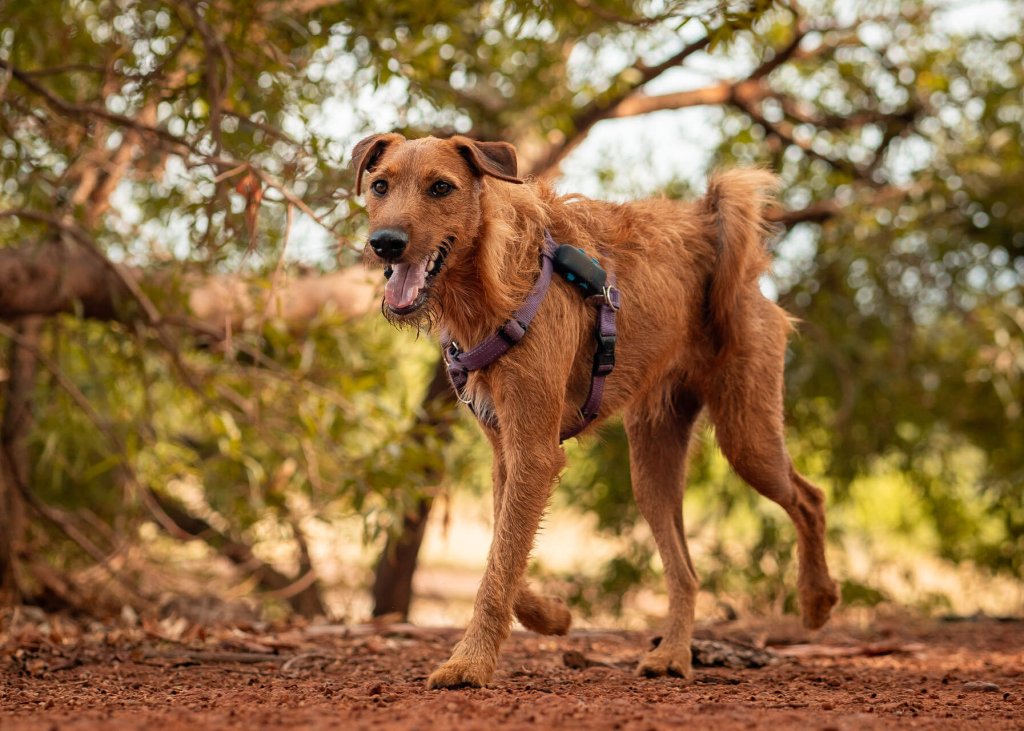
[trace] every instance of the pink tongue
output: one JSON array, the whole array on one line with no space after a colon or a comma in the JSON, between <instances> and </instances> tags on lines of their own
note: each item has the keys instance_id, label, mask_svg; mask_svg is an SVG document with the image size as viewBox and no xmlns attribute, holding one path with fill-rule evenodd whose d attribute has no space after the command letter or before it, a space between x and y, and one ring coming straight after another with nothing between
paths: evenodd
<instances>
[{"instance_id":1,"label":"pink tongue","mask_svg":"<svg viewBox=\"0 0 1024 731\"><path fill-rule=\"evenodd\" d=\"M425 283L426 271L421 261L413 264L401 263L393 265L393 272L385 287L385 300L392 309L400 310L409 307L416 299Z\"/></svg>"}]
</instances>

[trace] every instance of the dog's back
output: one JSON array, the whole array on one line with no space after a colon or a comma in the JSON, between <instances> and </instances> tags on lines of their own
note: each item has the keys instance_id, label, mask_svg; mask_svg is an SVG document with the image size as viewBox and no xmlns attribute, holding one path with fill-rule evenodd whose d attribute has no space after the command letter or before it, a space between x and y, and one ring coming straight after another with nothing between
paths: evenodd
<instances>
[{"instance_id":1,"label":"dog's back","mask_svg":"<svg viewBox=\"0 0 1024 731\"><path fill-rule=\"evenodd\" d=\"M782 310L763 296L757 282L770 264L766 243L770 229L764 217L778 183L775 176L760 169L733 169L712 175L705 197L690 202L656 198L624 203L589 200L580 196L558 197L544 186L522 186L516 195L531 194L545 200L549 226L557 241L581 247L616 274L624 301L620 342L620 376L608 402L610 412L672 374L672 380L687 379L700 393L713 386L707 377L726 362L759 347L759 340L784 341L790 330L790 320ZM593 315L568 292L564 293L567 309L580 317L579 327L567 328L578 335L580 351L590 348L587 323ZM572 380L572 390L578 393L587 387L586 357ZM521 239L508 242L512 246L525 245Z\"/></svg>"}]
</instances>

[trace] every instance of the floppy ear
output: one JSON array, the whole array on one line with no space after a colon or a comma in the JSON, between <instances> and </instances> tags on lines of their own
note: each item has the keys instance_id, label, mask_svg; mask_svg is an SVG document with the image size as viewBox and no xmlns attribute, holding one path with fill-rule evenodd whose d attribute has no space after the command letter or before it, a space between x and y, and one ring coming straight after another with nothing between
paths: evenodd
<instances>
[{"instance_id":1,"label":"floppy ear","mask_svg":"<svg viewBox=\"0 0 1024 731\"><path fill-rule=\"evenodd\" d=\"M514 146L505 142L478 142L462 136L455 136L450 139L455 145L457 151L467 162L476 175L489 175L504 181L520 184L524 181L517 177L517 158Z\"/></svg>"},{"instance_id":2,"label":"floppy ear","mask_svg":"<svg viewBox=\"0 0 1024 731\"><path fill-rule=\"evenodd\" d=\"M371 135L358 142L353 149L352 162L356 168L355 195L361 194L361 184L363 173L367 171L372 171L383 152L389 144L395 144L405 141L405 136L395 133Z\"/></svg>"}]
</instances>

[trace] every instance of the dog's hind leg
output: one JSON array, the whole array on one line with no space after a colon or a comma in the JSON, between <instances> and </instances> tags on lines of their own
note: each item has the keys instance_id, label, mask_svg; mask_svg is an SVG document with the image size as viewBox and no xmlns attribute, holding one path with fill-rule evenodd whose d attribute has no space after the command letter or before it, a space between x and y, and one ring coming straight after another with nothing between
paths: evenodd
<instances>
[{"instance_id":1,"label":"dog's hind leg","mask_svg":"<svg viewBox=\"0 0 1024 731\"><path fill-rule=\"evenodd\" d=\"M516 617L526 629L545 635L564 635L568 633L572 620L570 611L564 601L556 597L539 595L534 592L524 583L520 588L514 603L514 612Z\"/></svg>"},{"instance_id":2,"label":"dog's hind leg","mask_svg":"<svg viewBox=\"0 0 1024 731\"><path fill-rule=\"evenodd\" d=\"M639 510L651 527L664 567L669 597L669 615L661 643L641 660L637 673L649 677L668 675L692 677L691 645L698 581L686 544L682 513L682 504L688 446L694 422L702 406L693 395L681 390L675 396L671 409L638 407L626 414L625 424L629 441L632 485Z\"/></svg>"},{"instance_id":3,"label":"dog's hind leg","mask_svg":"<svg viewBox=\"0 0 1024 731\"><path fill-rule=\"evenodd\" d=\"M797 529L799 565L798 588L804 626L815 629L824 625L839 598L836 586L829 574L825 554L825 520L823 493L794 469L784 443L782 391L782 345L765 340L751 347L761 349L747 354L742 365L733 361L717 373L722 388L709 390L708 405L720 447L737 473L760 493L783 507Z\"/></svg>"},{"instance_id":4,"label":"dog's hind leg","mask_svg":"<svg viewBox=\"0 0 1024 731\"><path fill-rule=\"evenodd\" d=\"M545 635L566 635L571 625L571 614L564 601L559 598L539 595L532 591L524 580L520 586L513 605L513 611L516 617L526 629ZM501 442L497 432L485 426L484 430L491 443L493 454L492 477L493 482L494 524L498 525L498 513L502 502L506 476Z\"/></svg>"},{"instance_id":5,"label":"dog's hind leg","mask_svg":"<svg viewBox=\"0 0 1024 731\"><path fill-rule=\"evenodd\" d=\"M518 386L503 409L496 389L495 396L502 427L500 438L504 460L505 479L496 513L494 535L485 573L476 597L473 616L463 638L456 646L450 659L428 677L428 688L478 687L487 683L494 673L501 644L510 633L513 607L523 588L523 577L536 534L556 478L566 460L558 442L561 412L560 393L552 388L552 383L538 381Z\"/></svg>"}]
</instances>

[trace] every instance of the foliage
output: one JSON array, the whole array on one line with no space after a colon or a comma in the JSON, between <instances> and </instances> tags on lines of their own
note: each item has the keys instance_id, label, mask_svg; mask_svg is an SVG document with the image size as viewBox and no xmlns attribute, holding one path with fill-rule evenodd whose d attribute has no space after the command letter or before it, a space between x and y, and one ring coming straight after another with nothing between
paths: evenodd
<instances>
[{"instance_id":1,"label":"foliage","mask_svg":"<svg viewBox=\"0 0 1024 731\"><path fill-rule=\"evenodd\" d=\"M1024 191L1021 173L1022 82L1021 49L1016 32L961 34L924 8L910 16L869 24L823 59L817 51L843 32L838 26L810 39L807 60L794 60L771 77L774 98L753 115L743 108L721 112L722 139L713 164L764 164L780 172L786 182L785 201L795 207L831 197L843 212L810 231L796 230L777 244L778 263L771 283L785 307L801 320L787 371L790 429L799 462L809 459L836 501L851 500L849 484L883 464L890 474L906 474L924 510L892 531L914 535L926 524L938 538L927 548L946 558L1022 575L1024 568L1024 526L1019 506L1024 477L1024 425L1021 420L1024 245L1020 208L1012 204ZM763 571L765 556L786 556L794 538L765 513L738 556L717 542L699 564L706 588L725 590L753 591L765 581L778 592L788 560ZM638 518L629 506L629 485L612 477L615 471L592 467L567 479L571 504L598 511L599 525L621 532ZM727 479L712 498L722 503L716 519L738 521L736 506L749 503L748 487ZM626 458L619 433L588 450L588 457L616 464ZM752 46L794 32L790 17L756 26ZM882 597L873 589L846 582L844 597L874 603ZM706 483L703 458L691 466L691 480L700 491ZM669 185L689 192L685 180Z\"/></svg>"},{"instance_id":2,"label":"foliage","mask_svg":"<svg viewBox=\"0 0 1024 731\"><path fill-rule=\"evenodd\" d=\"M824 485L835 502L859 509L873 500L857 486L880 471L907 482L900 499L915 499L915 520L888 524L942 556L1019 576L1024 569L1023 350L1024 194L1022 74L1019 7L1006 7L1006 28L962 31L938 5L876 2L859 18L843 3L542 2L460 3L178 0L38 0L5 4L0 19L0 245L8 250L51 239L168 276L144 282L132 305L145 313L102 324L66 316L47 327L34 393L35 423L28 433L32 491L111 552L144 521L159 520L146 493L179 499L227 532L257 545L268 521L303 553L301 521L361 515L370 539L394 525L439 475L481 483L483 448L463 415L450 440L424 425L422 400L434 358L431 344L388 329L378 317L346 322L326 312L300 327L263 316L255 328L211 336L158 313L178 311L197 277L240 272L268 292L299 266L326 269L357 262L362 220L345 161L351 143L369 131L454 132L514 141L525 171L551 177L595 127L626 124L629 117L701 106L718 132L711 164L759 163L780 171L788 217L769 290L802 321L787 373L791 446L799 466ZM697 561L709 589L742 589L782 608L793 539L786 523L726 472L712 447L697 447L690 471L697 524L743 526L715 532ZM626 540L624 558L602 569L598 584L618 599L652 572L650 544L634 536L625 435L615 426L601 440L576 447L559 498L596 516L600 530ZM645 181L646 192L690 196L706 170ZM34 538L55 563L83 558L36 525ZM876 589L851 580L844 590L849 600L878 601ZM616 170L591 172L608 195L622 184ZM582 586L576 599L592 606L599 593Z\"/></svg>"},{"instance_id":3,"label":"foliage","mask_svg":"<svg viewBox=\"0 0 1024 731\"><path fill-rule=\"evenodd\" d=\"M896 134L890 120L850 131L839 129L827 138L827 159L839 156L856 164L883 193L870 198L854 195L840 215L825 224L779 286L781 302L806 323L794 347L788 388L798 399L792 410L794 430L801 432L824 418L831 428L820 448L830 450L825 470L834 480L836 497L845 497L844 484L867 470L880 455L900 455L893 469L914 476L943 540L941 555L1019 573L1024 571L1024 526L1018 506L1024 479L1024 425L1021 421L1024 313L1021 291L1024 257L1024 214L1011 202L1024 193L1021 140L1024 74L1017 31L970 34L948 30L949 21L926 14L861 29L861 47L837 50L834 64L794 64L777 83L788 93L805 100L814 90L829 89L813 103L815 117L847 115L858 106L861 114L914 113L914 122L875 160L859 149L866 141ZM861 170L844 171L822 164L820 137L811 143L810 153L797 154L791 146L767 158L750 147L738 158L775 164L787 180L790 201L832 189L839 198L849 194ZM974 485L962 486L966 454L984 462ZM981 516L1000 516L1001 530L980 530ZM735 144L727 141L720 150L723 161L734 158Z\"/></svg>"}]
</instances>

